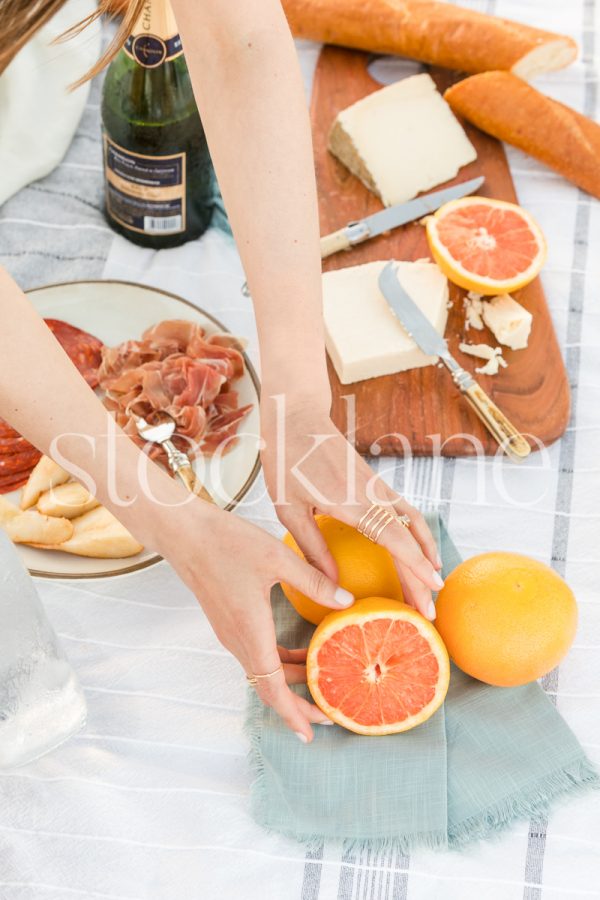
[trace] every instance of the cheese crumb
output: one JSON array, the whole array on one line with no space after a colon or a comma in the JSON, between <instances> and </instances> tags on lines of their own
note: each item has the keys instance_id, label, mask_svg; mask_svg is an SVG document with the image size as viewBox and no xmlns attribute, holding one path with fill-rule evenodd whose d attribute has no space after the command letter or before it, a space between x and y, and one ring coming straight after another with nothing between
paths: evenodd
<instances>
[{"instance_id":1,"label":"cheese crumb","mask_svg":"<svg viewBox=\"0 0 600 900\"><path fill-rule=\"evenodd\" d=\"M465 331L471 327L477 330L483 330L484 326L482 315L484 303L482 299L482 296L473 292L469 292L465 297L463 302L465 310Z\"/></svg>"},{"instance_id":2,"label":"cheese crumb","mask_svg":"<svg viewBox=\"0 0 600 900\"><path fill-rule=\"evenodd\" d=\"M508 365L502 356L502 349L499 347L494 348L484 343L476 344L469 344L462 342L459 345L459 350L465 354L487 360L484 366L474 368L476 373L488 375L496 375L501 367L505 368Z\"/></svg>"},{"instance_id":3,"label":"cheese crumb","mask_svg":"<svg viewBox=\"0 0 600 900\"><path fill-rule=\"evenodd\" d=\"M522 306L509 294L503 294L494 297L484 302L482 312L483 320L498 341L514 350L526 348L532 324L532 314Z\"/></svg>"}]
</instances>

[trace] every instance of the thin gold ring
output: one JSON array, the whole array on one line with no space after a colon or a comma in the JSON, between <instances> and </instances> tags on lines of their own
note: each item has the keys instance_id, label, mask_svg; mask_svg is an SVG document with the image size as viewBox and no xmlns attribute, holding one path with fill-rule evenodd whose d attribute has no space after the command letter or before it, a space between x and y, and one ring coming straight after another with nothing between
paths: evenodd
<instances>
[{"instance_id":1,"label":"thin gold ring","mask_svg":"<svg viewBox=\"0 0 600 900\"><path fill-rule=\"evenodd\" d=\"M262 674L257 674L253 673L249 675L246 674L246 678L250 685L255 685L258 683L258 679L265 678L269 678L275 675L280 671L283 671L283 664L281 663L277 668L271 672Z\"/></svg>"},{"instance_id":2,"label":"thin gold ring","mask_svg":"<svg viewBox=\"0 0 600 900\"><path fill-rule=\"evenodd\" d=\"M371 541L377 543L386 527L393 522L397 522L404 527L409 528L411 523L410 519L406 514L400 515L394 514L384 507L374 503L360 519L356 527L358 531Z\"/></svg>"}]
</instances>

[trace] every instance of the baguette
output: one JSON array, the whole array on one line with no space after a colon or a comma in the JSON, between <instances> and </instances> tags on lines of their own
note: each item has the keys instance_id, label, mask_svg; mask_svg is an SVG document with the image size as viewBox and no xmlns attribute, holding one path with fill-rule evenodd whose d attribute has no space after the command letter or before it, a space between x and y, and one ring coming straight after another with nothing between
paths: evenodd
<instances>
[{"instance_id":1,"label":"baguette","mask_svg":"<svg viewBox=\"0 0 600 900\"><path fill-rule=\"evenodd\" d=\"M546 96L509 72L488 72L467 78L449 88L444 95L454 112L493 136L517 147L542 162L594 196L600 198L600 125L572 109Z\"/></svg>"},{"instance_id":2,"label":"baguette","mask_svg":"<svg viewBox=\"0 0 600 900\"><path fill-rule=\"evenodd\" d=\"M577 44L572 38L433 0L283 0L282 4L294 36L379 53L397 54L444 67L472 73L494 70L509 70L523 78L532 78L539 74L569 65L577 56Z\"/></svg>"}]
</instances>

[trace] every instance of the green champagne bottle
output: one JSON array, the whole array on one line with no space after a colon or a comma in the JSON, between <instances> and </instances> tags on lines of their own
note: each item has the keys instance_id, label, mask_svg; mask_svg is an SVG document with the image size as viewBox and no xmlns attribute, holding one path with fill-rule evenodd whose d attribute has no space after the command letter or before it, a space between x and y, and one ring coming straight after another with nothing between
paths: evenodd
<instances>
[{"instance_id":1,"label":"green champagne bottle","mask_svg":"<svg viewBox=\"0 0 600 900\"><path fill-rule=\"evenodd\" d=\"M202 234L209 225L213 210L214 174L204 132L196 104L173 13L167 0L146 0L141 13L122 49L109 66L104 83L102 105L105 185L105 213L109 223L115 230L137 244L155 249L177 246Z\"/></svg>"}]
</instances>

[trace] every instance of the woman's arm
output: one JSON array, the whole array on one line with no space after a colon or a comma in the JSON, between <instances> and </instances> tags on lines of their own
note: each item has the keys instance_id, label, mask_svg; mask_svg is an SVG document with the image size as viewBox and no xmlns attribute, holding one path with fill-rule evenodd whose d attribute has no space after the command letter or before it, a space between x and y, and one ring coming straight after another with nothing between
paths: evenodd
<instances>
[{"instance_id":1,"label":"woman's arm","mask_svg":"<svg viewBox=\"0 0 600 900\"><path fill-rule=\"evenodd\" d=\"M230 221L235 235L253 300L260 340L262 385L265 393L286 393L290 399L306 392L328 411L330 395L326 369L321 306L319 235L311 136L303 86L293 42L279 0L172 0L183 43L186 59Z\"/></svg>"},{"instance_id":2,"label":"woman's arm","mask_svg":"<svg viewBox=\"0 0 600 900\"><path fill-rule=\"evenodd\" d=\"M270 605L270 588L279 580L287 581L325 606L337 609L354 601L352 597L265 532L188 494L181 484L148 459L111 418L20 289L0 267L0 415L41 450L56 458L56 449L62 454L58 462L82 480L93 479L92 491L143 544L161 552L200 601L221 643L235 655L246 672L266 673L285 663L285 674L260 682L257 689L262 699L280 714L289 727L308 741L313 736L310 724L324 721L319 709L291 691L285 682L305 681L305 651L278 648ZM141 466L147 469L148 493L139 475Z\"/></svg>"},{"instance_id":3,"label":"woman's arm","mask_svg":"<svg viewBox=\"0 0 600 900\"><path fill-rule=\"evenodd\" d=\"M301 76L292 39L279 0L172 0L209 146L254 303L260 342L262 387L261 420L266 447L263 456L267 484L282 522L291 530L306 556L331 577L337 578L336 567L312 518L315 507L355 526L372 502L392 505L395 511L409 514L412 524L410 533L398 523L387 527L380 540L394 555L406 599L432 619L435 614L430 591L441 587L437 549L422 516L376 478L364 461L355 455L329 419L330 389L326 372L317 202L310 128ZM293 470L302 462L302 479Z\"/></svg>"}]
</instances>

